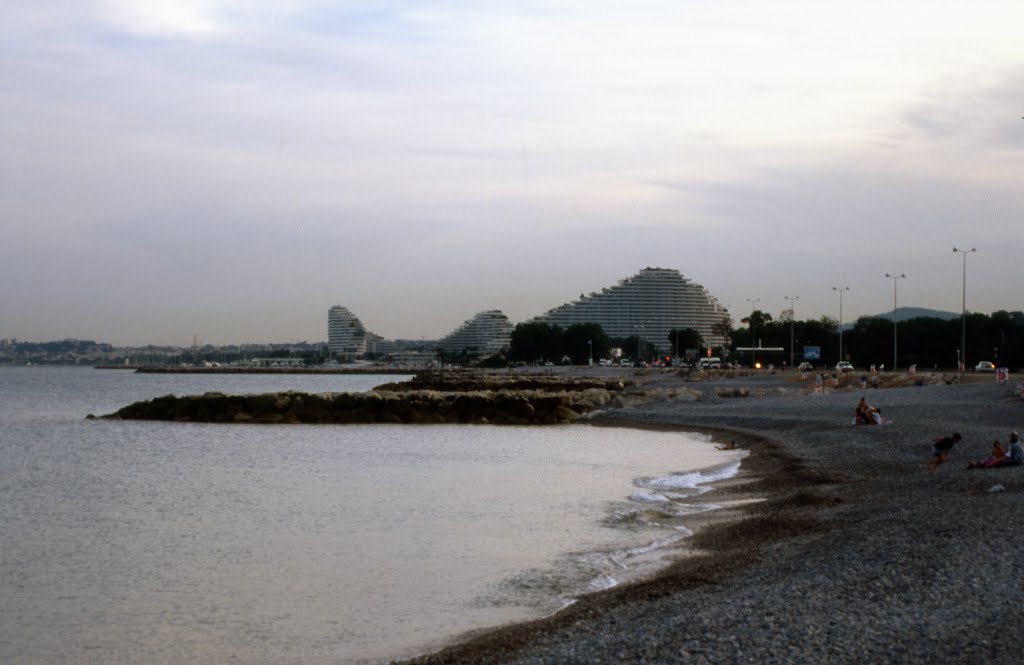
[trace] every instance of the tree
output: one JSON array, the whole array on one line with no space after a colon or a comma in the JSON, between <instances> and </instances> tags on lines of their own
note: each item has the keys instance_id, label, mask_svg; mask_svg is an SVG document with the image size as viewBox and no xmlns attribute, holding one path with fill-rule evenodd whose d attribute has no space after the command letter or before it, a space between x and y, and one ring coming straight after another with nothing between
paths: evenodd
<instances>
[{"instance_id":1,"label":"tree","mask_svg":"<svg viewBox=\"0 0 1024 665\"><path fill-rule=\"evenodd\" d=\"M863 366L872 365L892 365L892 321L886 318L878 317L860 317L849 331L844 331L844 350L855 365Z\"/></svg>"},{"instance_id":2,"label":"tree","mask_svg":"<svg viewBox=\"0 0 1024 665\"><path fill-rule=\"evenodd\" d=\"M693 348L697 349L699 354L700 350L704 345L704 341L699 331L693 328L688 327L686 328L673 328L669 333L667 337L676 356L682 356L687 348Z\"/></svg>"},{"instance_id":3,"label":"tree","mask_svg":"<svg viewBox=\"0 0 1024 665\"><path fill-rule=\"evenodd\" d=\"M518 361L531 362L548 360L557 361L562 357L562 330L559 326L542 322L533 321L517 324L511 334L509 357L513 360Z\"/></svg>"},{"instance_id":4,"label":"tree","mask_svg":"<svg viewBox=\"0 0 1024 665\"><path fill-rule=\"evenodd\" d=\"M610 339L599 324L591 323L570 325L561 336L561 351L563 355L568 355L576 365L585 365L590 358L598 359L610 356L611 343Z\"/></svg>"},{"instance_id":5,"label":"tree","mask_svg":"<svg viewBox=\"0 0 1024 665\"><path fill-rule=\"evenodd\" d=\"M760 339L764 340L767 336L766 324L772 321L771 315L761 310L754 310L750 316L741 319L741 323L748 324L749 331L746 336L746 340L751 347L758 346L757 341L754 337L755 333L759 335Z\"/></svg>"},{"instance_id":6,"label":"tree","mask_svg":"<svg viewBox=\"0 0 1024 665\"><path fill-rule=\"evenodd\" d=\"M728 355L728 350L735 347L733 324L731 318L726 317L712 324L711 329L714 334L719 336L724 340L723 353L723 357Z\"/></svg>"},{"instance_id":7,"label":"tree","mask_svg":"<svg viewBox=\"0 0 1024 665\"><path fill-rule=\"evenodd\" d=\"M767 323L773 321L771 314L760 310L754 310L750 316L742 318L740 323L751 324L755 324L755 327L759 328L763 326Z\"/></svg>"}]
</instances>

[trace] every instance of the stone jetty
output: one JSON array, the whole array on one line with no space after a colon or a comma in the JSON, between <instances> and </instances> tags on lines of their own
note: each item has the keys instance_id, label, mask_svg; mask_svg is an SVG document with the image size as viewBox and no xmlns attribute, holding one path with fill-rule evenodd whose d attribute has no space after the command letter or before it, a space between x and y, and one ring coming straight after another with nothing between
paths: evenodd
<instances>
[{"instance_id":1,"label":"stone jetty","mask_svg":"<svg viewBox=\"0 0 1024 665\"><path fill-rule=\"evenodd\" d=\"M134 403L102 418L111 419L161 420L183 422L277 424L353 424L357 423L547 425L573 422L603 408L617 408L677 397L694 398L698 393L690 388L658 389L620 378L607 379L538 375L508 375L466 372L425 372L407 381L383 385L372 391L360 393L309 393L292 391L261 394L236 395L214 392L189 396L168 395Z\"/></svg>"},{"instance_id":2,"label":"stone jetty","mask_svg":"<svg viewBox=\"0 0 1024 665\"><path fill-rule=\"evenodd\" d=\"M292 392L246 395L231 395L215 392L194 396L168 395L134 403L104 417L111 419L133 419L187 422L276 424L281 423L345 424L360 423L394 423L398 424L467 423L521 425L570 423L611 401L614 395L605 389L588 389L580 392L502 391L449 392L422 390L401 392L329 393L319 394Z\"/></svg>"}]
</instances>

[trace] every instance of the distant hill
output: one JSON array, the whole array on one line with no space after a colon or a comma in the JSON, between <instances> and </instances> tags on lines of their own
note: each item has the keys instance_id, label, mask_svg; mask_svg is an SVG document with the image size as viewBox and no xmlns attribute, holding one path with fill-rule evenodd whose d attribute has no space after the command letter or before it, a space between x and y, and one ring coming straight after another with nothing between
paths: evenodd
<instances>
[{"instance_id":1,"label":"distant hill","mask_svg":"<svg viewBox=\"0 0 1024 665\"><path fill-rule=\"evenodd\" d=\"M958 312L952 312L916 307L899 307L896 311L896 321L903 321L914 318L927 317L949 320L956 319L962 315ZM892 319L892 310L870 316L879 318Z\"/></svg>"}]
</instances>

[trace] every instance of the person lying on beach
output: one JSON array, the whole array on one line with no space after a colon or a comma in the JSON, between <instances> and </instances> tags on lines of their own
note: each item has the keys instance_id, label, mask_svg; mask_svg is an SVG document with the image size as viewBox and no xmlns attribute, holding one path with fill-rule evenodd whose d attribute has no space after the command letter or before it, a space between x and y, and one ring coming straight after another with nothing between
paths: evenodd
<instances>
[{"instance_id":1,"label":"person lying on beach","mask_svg":"<svg viewBox=\"0 0 1024 665\"><path fill-rule=\"evenodd\" d=\"M732 450L738 448L734 440L731 440L729 443L721 446L717 446L717 449L722 451L727 450Z\"/></svg>"},{"instance_id":2,"label":"person lying on beach","mask_svg":"<svg viewBox=\"0 0 1024 665\"><path fill-rule=\"evenodd\" d=\"M991 455L984 460L968 462L967 469L986 468L991 468L996 466L1000 466L1007 457L1007 452L1002 446L1000 441L997 438L993 443Z\"/></svg>"},{"instance_id":3,"label":"person lying on beach","mask_svg":"<svg viewBox=\"0 0 1024 665\"><path fill-rule=\"evenodd\" d=\"M933 472L940 465L946 461L954 444L962 440L960 433L956 432L949 436L937 436L933 438L933 459L928 462L929 467Z\"/></svg>"}]
</instances>

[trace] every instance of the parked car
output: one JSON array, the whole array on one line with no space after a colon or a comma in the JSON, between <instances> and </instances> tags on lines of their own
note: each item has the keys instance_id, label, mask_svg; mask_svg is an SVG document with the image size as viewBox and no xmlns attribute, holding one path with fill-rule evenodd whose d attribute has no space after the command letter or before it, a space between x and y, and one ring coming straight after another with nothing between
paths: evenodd
<instances>
[{"instance_id":1,"label":"parked car","mask_svg":"<svg viewBox=\"0 0 1024 665\"><path fill-rule=\"evenodd\" d=\"M798 367L798 371L803 372L808 372L813 370L813 365L809 362L804 362L800 363Z\"/></svg>"},{"instance_id":2,"label":"parked car","mask_svg":"<svg viewBox=\"0 0 1024 665\"><path fill-rule=\"evenodd\" d=\"M989 361L981 361L974 367L975 371L984 372L994 372L996 369L995 365Z\"/></svg>"},{"instance_id":3,"label":"parked car","mask_svg":"<svg viewBox=\"0 0 1024 665\"><path fill-rule=\"evenodd\" d=\"M854 366L850 362L846 361L839 361L835 367L836 371L841 372L851 372L855 370Z\"/></svg>"}]
</instances>

